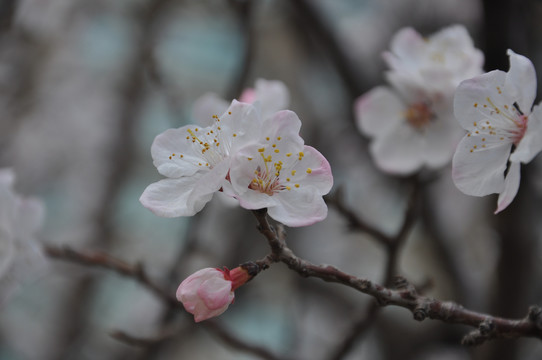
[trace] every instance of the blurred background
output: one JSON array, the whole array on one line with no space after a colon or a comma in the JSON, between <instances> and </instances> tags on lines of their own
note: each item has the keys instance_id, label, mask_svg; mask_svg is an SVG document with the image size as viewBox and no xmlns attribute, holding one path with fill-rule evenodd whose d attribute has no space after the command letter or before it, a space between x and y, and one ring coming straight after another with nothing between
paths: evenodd
<instances>
[{"instance_id":1,"label":"blurred background","mask_svg":"<svg viewBox=\"0 0 542 360\"><path fill-rule=\"evenodd\" d=\"M155 136L167 129L192 123L192 105L202 95L211 91L230 101L260 78L282 80L291 91L291 108L303 120L302 137L328 157L335 179L334 191L341 189L344 203L368 223L388 234L396 233L405 215L410 187L409 179L384 175L375 168L367 151L367 140L355 128L352 106L355 99L376 85L383 84L385 65L381 57L395 31L409 25L426 36L450 24L464 24L486 57L485 70L508 69L507 47L530 58L542 75L542 2L537 0L290 0L1 0L0 5L0 166L15 169L17 192L42 198L47 212L39 240L47 246L68 246L79 251L102 251L133 264L141 262L152 279L173 293L181 280L202 267L234 267L243 262L263 258L269 251L264 237L257 232L253 214L215 199L193 218L159 219L137 201L147 185L161 178L152 163L149 149ZM469 328L433 321L415 322L408 310L392 307L376 308L373 299L343 286L300 277L279 263L236 291L236 301L215 323L247 346L240 346L163 301L134 280L106 270L50 258L46 269L30 276L0 309L0 359L293 359L448 360L481 359L532 360L542 358L542 343L537 339L497 340L475 348L462 347L459 342ZM412 231L393 255L366 233L350 231L347 220L331 206L327 220L306 228L288 229L288 244L299 256L313 262L331 264L351 274L380 283L386 282L388 261L393 261L392 271L423 287L429 296L456 301L473 310L513 318L525 317L528 307L542 301L541 222L542 171L540 158L522 169L522 186L514 203L504 213L493 216L496 197L472 198L457 191L450 178L450 167L428 175L416 199L417 217ZM261 347L270 353L259 354L249 348Z\"/></svg>"}]
</instances>

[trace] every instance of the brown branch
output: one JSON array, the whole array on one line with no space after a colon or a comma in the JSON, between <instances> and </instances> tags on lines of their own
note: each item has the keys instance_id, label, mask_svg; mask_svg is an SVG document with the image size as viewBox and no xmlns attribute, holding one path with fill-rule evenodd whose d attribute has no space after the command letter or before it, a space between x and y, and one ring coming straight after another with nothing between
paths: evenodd
<instances>
[{"instance_id":1,"label":"brown branch","mask_svg":"<svg viewBox=\"0 0 542 360\"><path fill-rule=\"evenodd\" d=\"M385 287L365 279L358 278L329 265L316 265L298 257L287 247L282 236L269 224L265 210L253 211L259 223L258 229L266 238L272 250L272 254L262 261L283 262L292 270L304 277L316 277L328 282L340 283L375 298L381 306L395 305L410 310L415 320L421 321L427 318L438 320L448 323L467 325L478 328L463 338L464 345L478 345L487 340L498 338L508 338L531 337L542 339L542 310L537 307L531 308L528 315L522 319L507 319L466 309L460 305L453 302L439 300L420 295L411 284L401 277L396 278L394 288Z\"/></svg>"},{"instance_id":2,"label":"brown branch","mask_svg":"<svg viewBox=\"0 0 542 360\"><path fill-rule=\"evenodd\" d=\"M77 251L67 247L46 246L45 250L48 255L54 258L73 262L81 265L104 268L133 279L137 281L159 297L169 306L181 309L183 308L182 304L169 292L153 281L148 277L141 264L132 265L124 261L109 255L103 252ZM243 341L216 321L209 320L202 324L202 326L220 339L227 345L235 349L243 351L257 356L266 360L286 360L276 356L266 349L262 347L253 345ZM114 331L110 334L118 340L135 346L146 347L155 345L174 336L173 332L169 330L154 338L142 338L133 336L122 331Z\"/></svg>"},{"instance_id":3,"label":"brown branch","mask_svg":"<svg viewBox=\"0 0 542 360\"><path fill-rule=\"evenodd\" d=\"M170 306L178 308L182 306L170 292L166 290L151 280L148 276L141 263L133 265L125 262L100 251L92 252L87 252L77 251L68 247L61 247L47 246L45 249L46 253L51 257L89 266L99 267L111 270L122 275L133 278L148 289L166 302Z\"/></svg>"}]
</instances>

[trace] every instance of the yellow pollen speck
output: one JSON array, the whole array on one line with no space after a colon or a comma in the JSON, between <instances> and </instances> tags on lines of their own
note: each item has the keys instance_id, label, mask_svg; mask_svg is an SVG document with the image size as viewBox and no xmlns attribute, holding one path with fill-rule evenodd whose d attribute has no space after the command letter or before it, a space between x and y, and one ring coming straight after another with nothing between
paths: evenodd
<instances>
[{"instance_id":1,"label":"yellow pollen speck","mask_svg":"<svg viewBox=\"0 0 542 360\"><path fill-rule=\"evenodd\" d=\"M504 105L504 108L507 109L509 108L508 105Z\"/></svg>"},{"instance_id":2,"label":"yellow pollen speck","mask_svg":"<svg viewBox=\"0 0 542 360\"><path fill-rule=\"evenodd\" d=\"M266 140L269 141L271 139L268 137L266 137Z\"/></svg>"},{"instance_id":3,"label":"yellow pollen speck","mask_svg":"<svg viewBox=\"0 0 542 360\"><path fill-rule=\"evenodd\" d=\"M181 158L183 158L185 156L181 154L180 157Z\"/></svg>"},{"instance_id":4,"label":"yellow pollen speck","mask_svg":"<svg viewBox=\"0 0 542 360\"><path fill-rule=\"evenodd\" d=\"M281 139L280 135L278 138L277 136L277 141L280 141Z\"/></svg>"},{"instance_id":5,"label":"yellow pollen speck","mask_svg":"<svg viewBox=\"0 0 542 360\"><path fill-rule=\"evenodd\" d=\"M258 148L258 152L263 153L265 149L264 148L260 148L259 150Z\"/></svg>"},{"instance_id":6,"label":"yellow pollen speck","mask_svg":"<svg viewBox=\"0 0 542 360\"><path fill-rule=\"evenodd\" d=\"M475 131L476 134L479 134L479 131Z\"/></svg>"},{"instance_id":7,"label":"yellow pollen speck","mask_svg":"<svg viewBox=\"0 0 542 360\"><path fill-rule=\"evenodd\" d=\"M195 128L196 133L198 130L198 128Z\"/></svg>"},{"instance_id":8,"label":"yellow pollen speck","mask_svg":"<svg viewBox=\"0 0 542 360\"><path fill-rule=\"evenodd\" d=\"M309 174L312 173L312 169L311 168L307 168L306 172Z\"/></svg>"},{"instance_id":9,"label":"yellow pollen speck","mask_svg":"<svg viewBox=\"0 0 542 360\"><path fill-rule=\"evenodd\" d=\"M279 153L279 149L275 149L274 151L275 153Z\"/></svg>"},{"instance_id":10,"label":"yellow pollen speck","mask_svg":"<svg viewBox=\"0 0 542 360\"><path fill-rule=\"evenodd\" d=\"M292 170L291 172L292 176L295 176L296 170Z\"/></svg>"},{"instance_id":11,"label":"yellow pollen speck","mask_svg":"<svg viewBox=\"0 0 542 360\"><path fill-rule=\"evenodd\" d=\"M501 137L500 140L504 140L504 137Z\"/></svg>"},{"instance_id":12,"label":"yellow pollen speck","mask_svg":"<svg viewBox=\"0 0 542 360\"><path fill-rule=\"evenodd\" d=\"M487 108L487 104L484 104L483 107L486 108Z\"/></svg>"},{"instance_id":13,"label":"yellow pollen speck","mask_svg":"<svg viewBox=\"0 0 542 360\"><path fill-rule=\"evenodd\" d=\"M473 151L473 149L470 149L471 154Z\"/></svg>"},{"instance_id":14,"label":"yellow pollen speck","mask_svg":"<svg viewBox=\"0 0 542 360\"><path fill-rule=\"evenodd\" d=\"M301 186L299 184L295 184L295 187L298 188Z\"/></svg>"},{"instance_id":15,"label":"yellow pollen speck","mask_svg":"<svg viewBox=\"0 0 542 360\"><path fill-rule=\"evenodd\" d=\"M486 138L482 138L482 141L486 141Z\"/></svg>"},{"instance_id":16,"label":"yellow pollen speck","mask_svg":"<svg viewBox=\"0 0 542 360\"><path fill-rule=\"evenodd\" d=\"M470 137L471 136L470 132L468 135L467 133L467 137Z\"/></svg>"},{"instance_id":17,"label":"yellow pollen speck","mask_svg":"<svg viewBox=\"0 0 542 360\"><path fill-rule=\"evenodd\" d=\"M249 161L253 159L252 157L249 157L247 158Z\"/></svg>"},{"instance_id":18,"label":"yellow pollen speck","mask_svg":"<svg viewBox=\"0 0 542 360\"><path fill-rule=\"evenodd\" d=\"M169 156L170 161L172 158L172 156Z\"/></svg>"},{"instance_id":19,"label":"yellow pollen speck","mask_svg":"<svg viewBox=\"0 0 542 360\"><path fill-rule=\"evenodd\" d=\"M218 130L221 130L221 127L217 127Z\"/></svg>"},{"instance_id":20,"label":"yellow pollen speck","mask_svg":"<svg viewBox=\"0 0 542 360\"><path fill-rule=\"evenodd\" d=\"M476 103L474 103L474 107L477 107L479 105Z\"/></svg>"},{"instance_id":21,"label":"yellow pollen speck","mask_svg":"<svg viewBox=\"0 0 542 360\"><path fill-rule=\"evenodd\" d=\"M230 115L233 113L230 111L227 113Z\"/></svg>"},{"instance_id":22,"label":"yellow pollen speck","mask_svg":"<svg viewBox=\"0 0 542 360\"><path fill-rule=\"evenodd\" d=\"M293 154L291 153L287 153L286 156L289 157Z\"/></svg>"},{"instance_id":23,"label":"yellow pollen speck","mask_svg":"<svg viewBox=\"0 0 542 360\"><path fill-rule=\"evenodd\" d=\"M488 121L486 121L486 124L489 125L491 123Z\"/></svg>"},{"instance_id":24,"label":"yellow pollen speck","mask_svg":"<svg viewBox=\"0 0 542 360\"><path fill-rule=\"evenodd\" d=\"M475 122L472 124L476 127L477 126L477 122Z\"/></svg>"},{"instance_id":25,"label":"yellow pollen speck","mask_svg":"<svg viewBox=\"0 0 542 360\"><path fill-rule=\"evenodd\" d=\"M234 133L233 136L234 137L238 136Z\"/></svg>"},{"instance_id":26,"label":"yellow pollen speck","mask_svg":"<svg viewBox=\"0 0 542 360\"><path fill-rule=\"evenodd\" d=\"M291 190L291 187L290 186L286 186L286 187L287 190Z\"/></svg>"},{"instance_id":27,"label":"yellow pollen speck","mask_svg":"<svg viewBox=\"0 0 542 360\"><path fill-rule=\"evenodd\" d=\"M286 181L289 182L290 180L290 178L286 178Z\"/></svg>"},{"instance_id":28,"label":"yellow pollen speck","mask_svg":"<svg viewBox=\"0 0 542 360\"><path fill-rule=\"evenodd\" d=\"M215 145L218 147L220 144L218 141Z\"/></svg>"},{"instance_id":29,"label":"yellow pollen speck","mask_svg":"<svg viewBox=\"0 0 542 360\"><path fill-rule=\"evenodd\" d=\"M477 145L474 145L473 148L476 149L477 149Z\"/></svg>"},{"instance_id":30,"label":"yellow pollen speck","mask_svg":"<svg viewBox=\"0 0 542 360\"><path fill-rule=\"evenodd\" d=\"M272 147L275 148L276 146L276 144L273 144Z\"/></svg>"},{"instance_id":31,"label":"yellow pollen speck","mask_svg":"<svg viewBox=\"0 0 542 360\"><path fill-rule=\"evenodd\" d=\"M481 146L484 148L487 146L484 144Z\"/></svg>"},{"instance_id":32,"label":"yellow pollen speck","mask_svg":"<svg viewBox=\"0 0 542 360\"><path fill-rule=\"evenodd\" d=\"M199 166L202 166L202 163L198 163Z\"/></svg>"},{"instance_id":33,"label":"yellow pollen speck","mask_svg":"<svg viewBox=\"0 0 542 360\"><path fill-rule=\"evenodd\" d=\"M186 139L190 139L190 136L187 136Z\"/></svg>"}]
</instances>

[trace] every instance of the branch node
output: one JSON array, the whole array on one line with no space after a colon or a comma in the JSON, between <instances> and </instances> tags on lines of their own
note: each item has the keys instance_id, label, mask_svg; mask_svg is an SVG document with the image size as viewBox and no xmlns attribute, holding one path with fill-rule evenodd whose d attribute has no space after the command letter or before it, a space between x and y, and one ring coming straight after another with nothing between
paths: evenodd
<instances>
[{"instance_id":1,"label":"branch node","mask_svg":"<svg viewBox=\"0 0 542 360\"><path fill-rule=\"evenodd\" d=\"M400 291L399 293L401 297L402 298L408 300L415 300L417 297L417 292L414 286L407 281L404 277L400 276L396 276L393 281L393 283L396 289Z\"/></svg>"},{"instance_id":2,"label":"branch node","mask_svg":"<svg viewBox=\"0 0 542 360\"><path fill-rule=\"evenodd\" d=\"M496 332L496 327L493 319L488 317L483 321L479 325L478 329L472 331L463 337L462 342L461 340L462 345L469 346L477 346L494 337Z\"/></svg>"},{"instance_id":3,"label":"branch node","mask_svg":"<svg viewBox=\"0 0 542 360\"><path fill-rule=\"evenodd\" d=\"M429 307L427 303L423 303L419 304L413 311L413 318L417 321L421 321L425 320L428 316Z\"/></svg>"}]
</instances>

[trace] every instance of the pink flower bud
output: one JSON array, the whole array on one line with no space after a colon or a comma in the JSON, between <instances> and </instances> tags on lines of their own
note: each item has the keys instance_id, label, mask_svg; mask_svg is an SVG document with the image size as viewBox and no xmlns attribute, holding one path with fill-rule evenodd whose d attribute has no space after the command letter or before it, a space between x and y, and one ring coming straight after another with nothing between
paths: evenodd
<instances>
[{"instance_id":1,"label":"pink flower bud","mask_svg":"<svg viewBox=\"0 0 542 360\"><path fill-rule=\"evenodd\" d=\"M207 268L199 270L184 280L180 285L176 293L177 298L188 312L194 315L195 322L199 322L222 314L234 300L234 290L248 281L251 277L246 270L241 267L237 267L231 271L225 268L222 270L214 268Z\"/></svg>"}]
</instances>

